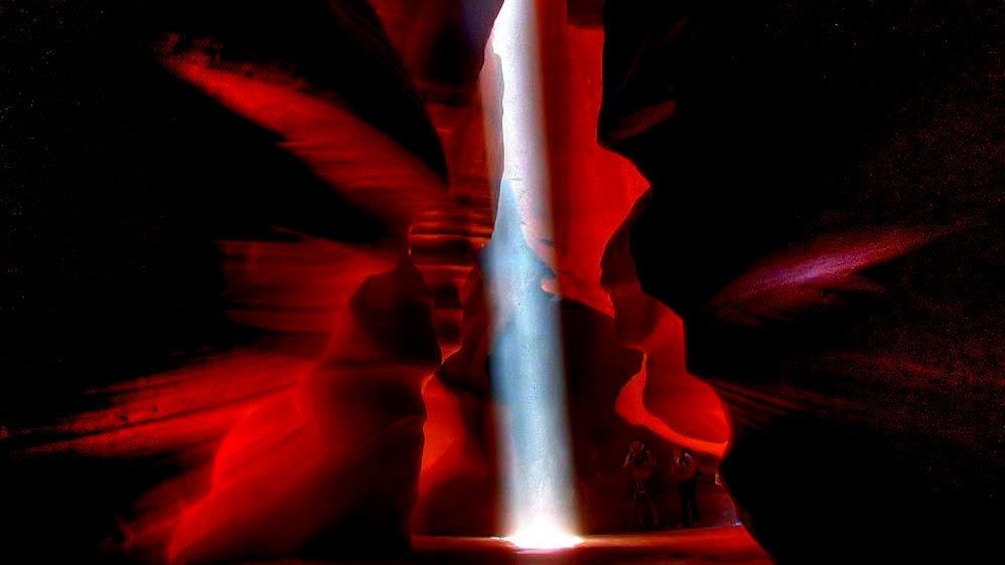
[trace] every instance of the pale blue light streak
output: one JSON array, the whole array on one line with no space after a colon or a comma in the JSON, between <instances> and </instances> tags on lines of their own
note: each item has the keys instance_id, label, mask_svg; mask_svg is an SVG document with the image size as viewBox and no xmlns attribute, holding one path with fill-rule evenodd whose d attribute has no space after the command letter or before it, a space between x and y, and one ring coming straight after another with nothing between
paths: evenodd
<instances>
[{"instance_id":1,"label":"pale blue light streak","mask_svg":"<svg viewBox=\"0 0 1005 565\"><path fill-rule=\"evenodd\" d=\"M498 56L503 83L502 118L504 161L496 227L486 254L486 268L496 327L492 367L494 391L503 408L499 424L507 530L513 543L524 547L547 548L574 545L576 525L562 355L556 299L542 290L542 282L549 274L545 263L552 235L543 124L534 0L506 0L493 28L492 51Z\"/></svg>"}]
</instances>

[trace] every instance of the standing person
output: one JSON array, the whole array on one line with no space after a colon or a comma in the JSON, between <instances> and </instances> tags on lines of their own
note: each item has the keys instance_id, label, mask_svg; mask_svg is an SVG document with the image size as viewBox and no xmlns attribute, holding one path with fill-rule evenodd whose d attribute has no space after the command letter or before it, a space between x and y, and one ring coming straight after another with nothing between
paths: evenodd
<instances>
[{"instance_id":1,"label":"standing person","mask_svg":"<svg viewBox=\"0 0 1005 565\"><path fill-rule=\"evenodd\" d=\"M652 476L657 464L657 459L649 449L639 440L633 440L630 446L622 467L629 472L633 486L633 496L629 524L629 528L634 529L637 523L642 528L655 528L658 523L657 507L648 492L647 484ZM639 509L640 499L645 508Z\"/></svg>"},{"instance_id":2,"label":"standing person","mask_svg":"<svg viewBox=\"0 0 1005 565\"><path fill-rule=\"evenodd\" d=\"M678 482L678 489L681 511L681 523L683 527L689 527L695 525L700 520L697 496L698 466L696 458L689 450L679 447L675 447L672 452L670 463L671 471L674 477Z\"/></svg>"}]
</instances>

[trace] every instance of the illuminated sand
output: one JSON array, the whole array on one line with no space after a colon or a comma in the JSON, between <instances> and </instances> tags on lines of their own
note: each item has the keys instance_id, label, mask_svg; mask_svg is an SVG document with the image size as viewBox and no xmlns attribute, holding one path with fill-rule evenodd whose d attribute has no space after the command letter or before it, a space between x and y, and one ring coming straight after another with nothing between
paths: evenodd
<instances>
[{"instance_id":1,"label":"illuminated sand","mask_svg":"<svg viewBox=\"0 0 1005 565\"><path fill-rule=\"evenodd\" d=\"M396 560L379 562L400 564L507 563L559 564L590 564L613 563L693 565L720 563L735 565L766 565L773 563L741 527L731 528L704 528L644 534L622 534L584 537L580 545L573 548L558 550L518 550L505 540L498 538L442 537L418 536L413 539L413 555ZM284 562L290 565L299 565L346 562L300 561Z\"/></svg>"}]
</instances>

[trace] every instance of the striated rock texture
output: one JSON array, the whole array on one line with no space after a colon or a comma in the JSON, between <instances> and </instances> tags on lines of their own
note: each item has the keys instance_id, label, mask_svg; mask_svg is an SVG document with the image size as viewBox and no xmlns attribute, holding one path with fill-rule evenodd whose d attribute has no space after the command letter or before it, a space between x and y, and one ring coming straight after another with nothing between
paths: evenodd
<instances>
[{"instance_id":1,"label":"striated rock texture","mask_svg":"<svg viewBox=\"0 0 1005 565\"><path fill-rule=\"evenodd\" d=\"M722 471L755 536L780 563L846 563L866 554L879 561L989 559L1003 552L990 533L1002 527L1005 428L1002 416L1002 256L1002 112L1002 7L996 2L762 2L606 4L604 106L600 118L602 140L634 161L652 184L652 196L632 227L632 248L643 287L683 317L689 370L712 381L729 407L735 437Z\"/></svg>"},{"instance_id":2,"label":"striated rock texture","mask_svg":"<svg viewBox=\"0 0 1005 565\"><path fill-rule=\"evenodd\" d=\"M325 558L407 550L409 533L497 534L499 515L494 412L488 367L496 333L477 260L492 233L502 158L497 61L483 56L498 0L355 0L245 3L184 1L42 3L14 11L3 33L15 56L0 70L14 87L2 118L4 230L3 321L12 336L0 360L0 439L5 507L13 526L0 532L11 555L29 551L35 561L205 562L299 556ZM561 301L577 472L585 532L617 531L625 513L623 450L631 440L702 442L714 456L724 441L715 416L695 424L680 392L696 383L681 372L681 331L662 306L641 294L622 238L615 254L628 264L619 275L665 324L649 328L647 316L616 311L601 278L601 256L646 184L630 162L596 144L596 119L602 108L604 39L598 2L541 2L542 99L553 218L522 216L520 224L546 275L540 289ZM652 344L669 353L667 369L655 370ZM698 386L705 417L714 399ZM645 346L629 337L633 328L647 336Z\"/></svg>"},{"instance_id":3,"label":"striated rock texture","mask_svg":"<svg viewBox=\"0 0 1005 565\"><path fill-rule=\"evenodd\" d=\"M397 42L406 31L411 45L438 45L469 5L430 2L444 22L408 19L414 30L390 25L393 2L344 1L298 3L159 3L30 7L17 13L9 34L18 56L8 69L17 98L4 120L5 163L14 178L4 194L10 224L11 279L18 296L3 305L24 328L20 348L3 349L3 484L24 486L4 502L17 527L3 530L5 551L34 559L187 563L300 555L329 556L406 550L421 469L435 465L443 451L423 450L465 433L450 418L453 395L430 380L445 351L455 347L459 306L453 293L475 261L472 249L487 238L491 213L476 79L487 32L440 46L460 58L453 62L399 55ZM485 26L495 12L477 8Z\"/></svg>"},{"instance_id":4,"label":"striated rock texture","mask_svg":"<svg viewBox=\"0 0 1005 565\"><path fill-rule=\"evenodd\" d=\"M40 4L15 11L4 38L16 56L1 71L11 84L11 105L3 114L4 283L12 288L1 306L13 336L3 350L0 436L7 484L24 485L7 507L17 526L2 533L13 547L37 547L39 560L51 558L201 561L344 550L358 532L339 528L360 515L396 549L409 532L496 533L493 409L486 362L492 348L492 322L483 297L477 255L491 235L501 159L496 61L482 56L499 1L449 0L404 1L182 2ZM615 412L619 393L637 369L638 354L613 341L610 297L600 283L600 256L645 185L629 162L596 144L596 117L601 108L603 39L597 2L540 2L543 96L553 218L522 218L530 242L551 274L541 290L561 297L567 316L567 366L572 367L574 423L584 477L620 458L628 433L666 425L654 386L635 387L630 420ZM591 458L589 445L608 425L618 431L599 441L605 457ZM339 499L341 487L358 484L373 497ZM386 434L397 439L393 457L372 438ZM553 239L540 238L542 221L553 222ZM473 510L464 500L486 501Z\"/></svg>"},{"instance_id":5,"label":"striated rock texture","mask_svg":"<svg viewBox=\"0 0 1005 565\"><path fill-rule=\"evenodd\" d=\"M409 533L499 534L494 414L490 365L496 334L478 261L492 234L502 159L497 61L483 56L498 0L323 0L300 2L81 2L19 7L2 33L14 56L0 70L12 86L2 114L3 293L0 309L8 338L0 354L0 448L5 524L1 546L43 561L203 562L295 556L325 558L407 550ZM543 110L552 217L520 217L527 244L541 259L541 290L560 302L581 520L586 533L621 530L630 498L621 464L628 442L641 436L662 456L673 442L695 448L710 474L719 463L753 533L780 563L969 559L983 552L999 557L993 533L1003 527L1002 246L1002 7L992 1L615 2L539 1ZM656 484L659 504L671 504L669 484Z\"/></svg>"}]
</instances>

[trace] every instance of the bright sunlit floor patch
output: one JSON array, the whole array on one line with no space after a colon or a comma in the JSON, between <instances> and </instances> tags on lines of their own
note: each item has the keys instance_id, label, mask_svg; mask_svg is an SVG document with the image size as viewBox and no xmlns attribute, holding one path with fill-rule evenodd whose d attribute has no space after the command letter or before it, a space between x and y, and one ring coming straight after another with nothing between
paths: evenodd
<instances>
[{"instance_id":1,"label":"bright sunlit floor patch","mask_svg":"<svg viewBox=\"0 0 1005 565\"><path fill-rule=\"evenodd\" d=\"M533 550L556 550L572 548L582 543L584 539L556 527L546 525L526 528L502 539L520 549Z\"/></svg>"}]
</instances>

